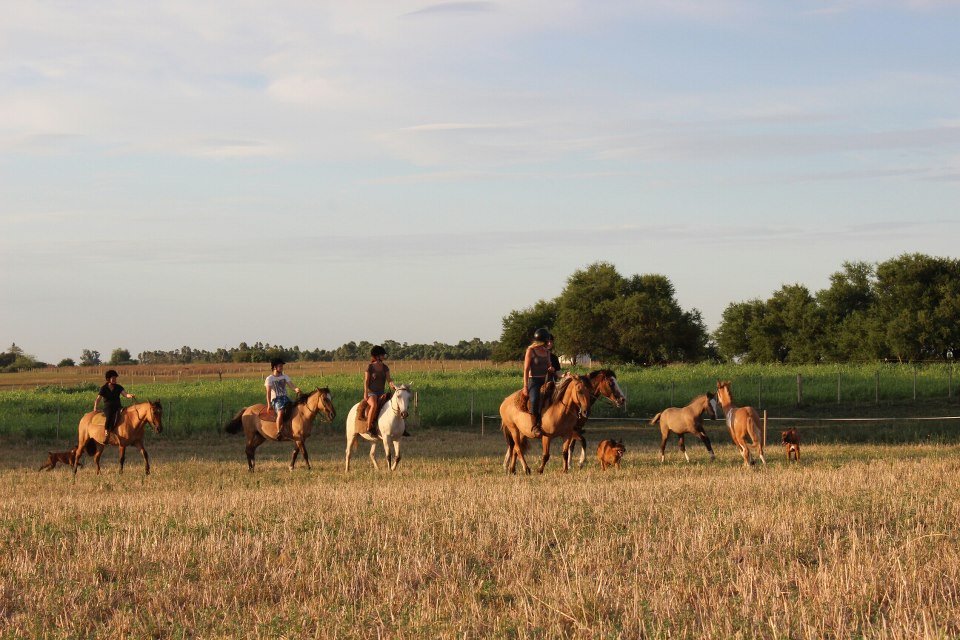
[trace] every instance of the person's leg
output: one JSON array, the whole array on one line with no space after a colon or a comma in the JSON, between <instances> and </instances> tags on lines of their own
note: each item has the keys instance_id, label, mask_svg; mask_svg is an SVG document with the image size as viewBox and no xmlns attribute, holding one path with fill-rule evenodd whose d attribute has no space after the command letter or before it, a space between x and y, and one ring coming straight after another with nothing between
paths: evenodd
<instances>
[{"instance_id":1,"label":"person's leg","mask_svg":"<svg viewBox=\"0 0 960 640\"><path fill-rule=\"evenodd\" d=\"M378 431L376 427L377 413L378 397L374 395L369 395L366 400L368 404L367 419L368 431L371 435L378 436Z\"/></svg>"},{"instance_id":2,"label":"person's leg","mask_svg":"<svg viewBox=\"0 0 960 640\"><path fill-rule=\"evenodd\" d=\"M533 417L534 424L533 429L534 435L538 437L542 434L541 427L541 413L540 409L541 391L541 387L543 383L543 378L539 378L531 377L528 381L528 387L529 411Z\"/></svg>"}]
</instances>

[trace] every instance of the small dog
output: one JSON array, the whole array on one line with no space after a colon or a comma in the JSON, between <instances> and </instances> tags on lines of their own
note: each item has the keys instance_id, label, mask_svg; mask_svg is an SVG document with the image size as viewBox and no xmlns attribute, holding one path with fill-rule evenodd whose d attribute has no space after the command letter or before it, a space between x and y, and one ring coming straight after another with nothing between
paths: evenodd
<instances>
[{"instance_id":1,"label":"small dog","mask_svg":"<svg viewBox=\"0 0 960 640\"><path fill-rule=\"evenodd\" d=\"M47 463L40 467L37 471L48 470L52 470L58 463L73 467L76 451L74 450L67 450L69 451L57 452L48 452L48 458ZM82 467L82 461L77 465Z\"/></svg>"},{"instance_id":2,"label":"small dog","mask_svg":"<svg viewBox=\"0 0 960 640\"><path fill-rule=\"evenodd\" d=\"M622 441L615 441L611 439L605 439L599 443L597 454L598 459L602 470L606 470L607 466L615 466L618 470L620 467L620 461L625 451L625 447Z\"/></svg>"},{"instance_id":3,"label":"small dog","mask_svg":"<svg viewBox=\"0 0 960 640\"><path fill-rule=\"evenodd\" d=\"M800 459L800 438L798 433L795 428L792 428L782 432L782 443L785 445L786 455L788 463L794 458L798 463Z\"/></svg>"}]
</instances>

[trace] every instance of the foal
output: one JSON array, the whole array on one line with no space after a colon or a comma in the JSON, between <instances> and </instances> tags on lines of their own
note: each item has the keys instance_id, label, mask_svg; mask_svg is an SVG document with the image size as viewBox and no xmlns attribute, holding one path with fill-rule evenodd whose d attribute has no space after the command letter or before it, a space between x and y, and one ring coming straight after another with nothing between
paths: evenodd
<instances>
[{"instance_id":1,"label":"foal","mask_svg":"<svg viewBox=\"0 0 960 640\"><path fill-rule=\"evenodd\" d=\"M737 407L733 402L730 386L730 381L717 381L717 396L726 418L726 422L733 442L741 451L745 466L750 466L750 449L755 448L762 463L766 464L763 450L764 444L762 439L761 424L758 412L752 407ZM750 438L751 444L747 446L746 437Z\"/></svg>"}]
</instances>

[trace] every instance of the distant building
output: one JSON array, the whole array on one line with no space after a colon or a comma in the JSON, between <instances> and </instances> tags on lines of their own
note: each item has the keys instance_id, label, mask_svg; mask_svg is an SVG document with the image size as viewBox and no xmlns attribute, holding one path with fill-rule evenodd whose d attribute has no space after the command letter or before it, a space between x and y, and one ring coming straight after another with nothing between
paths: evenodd
<instances>
[{"instance_id":1,"label":"distant building","mask_svg":"<svg viewBox=\"0 0 960 640\"><path fill-rule=\"evenodd\" d=\"M572 366L591 367L593 363L592 358L590 354L580 354L576 356L560 355L559 359L562 366Z\"/></svg>"}]
</instances>

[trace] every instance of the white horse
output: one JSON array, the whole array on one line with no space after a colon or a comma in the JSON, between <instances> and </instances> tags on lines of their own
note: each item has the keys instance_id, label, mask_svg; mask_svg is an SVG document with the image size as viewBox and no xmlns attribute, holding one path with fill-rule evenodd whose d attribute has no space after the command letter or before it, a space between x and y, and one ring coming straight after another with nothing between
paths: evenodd
<instances>
[{"instance_id":1,"label":"white horse","mask_svg":"<svg viewBox=\"0 0 960 640\"><path fill-rule=\"evenodd\" d=\"M397 387L395 392L388 403L384 404L379 413L376 423L380 438L373 436L368 432L360 433L355 433L355 425L359 404L355 404L350 410L346 420L346 439L345 472L349 472L351 455L353 449L357 446L359 437L372 442L369 456L375 468L379 469L375 455L378 439L382 440L389 470L395 470L400 461L400 440L405 430L405 421L409 414L409 410L412 400L412 390L410 384L404 384Z\"/></svg>"}]
</instances>

